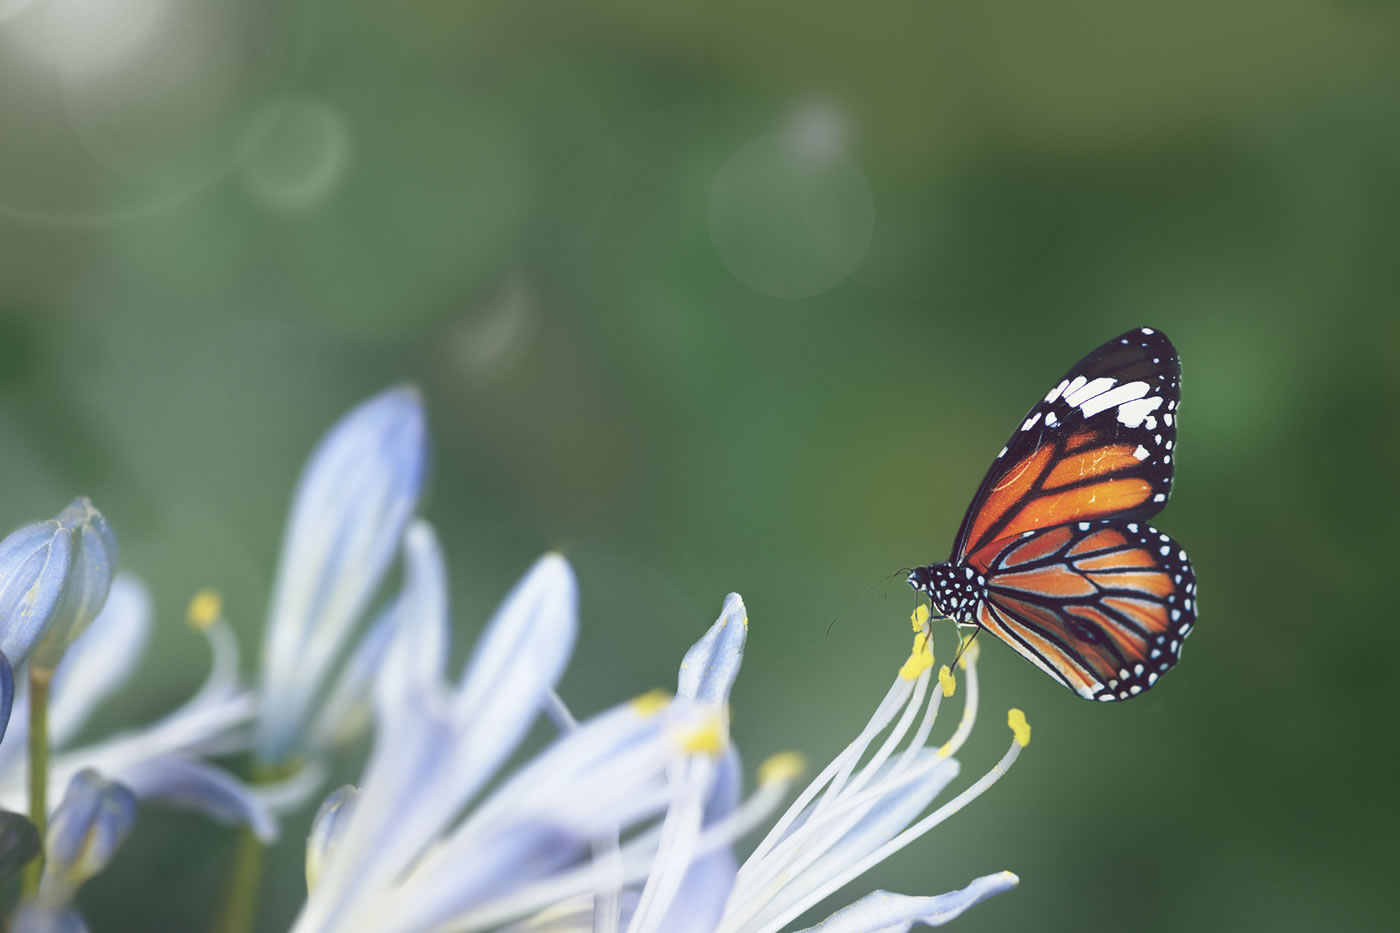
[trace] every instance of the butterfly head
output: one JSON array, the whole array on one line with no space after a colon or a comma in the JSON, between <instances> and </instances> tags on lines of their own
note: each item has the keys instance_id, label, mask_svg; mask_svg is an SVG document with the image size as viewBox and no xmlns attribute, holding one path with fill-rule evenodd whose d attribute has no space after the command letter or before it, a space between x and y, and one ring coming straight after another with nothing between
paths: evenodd
<instances>
[{"instance_id":1,"label":"butterfly head","mask_svg":"<svg viewBox=\"0 0 1400 933\"><path fill-rule=\"evenodd\" d=\"M962 623L975 622L977 604L985 593L986 578L970 567L949 562L917 568L910 572L906 581L914 588L928 595L934 609L943 615Z\"/></svg>"}]
</instances>

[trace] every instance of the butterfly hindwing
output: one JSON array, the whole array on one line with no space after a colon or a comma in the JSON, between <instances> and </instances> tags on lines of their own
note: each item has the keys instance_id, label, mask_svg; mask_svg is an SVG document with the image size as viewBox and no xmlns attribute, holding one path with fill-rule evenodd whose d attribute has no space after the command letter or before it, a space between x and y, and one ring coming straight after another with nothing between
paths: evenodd
<instances>
[{"instance_id":1,"label":"butterfly hindwing","mask_svg":"<svg viewBox=\"0 0 1400 933\"><path fill-rule=\"evenodd\" d=\"M1150 687L1179 660L1181 645L1196 619L1196 584L1190 562L1181 546L1167 535L1141 522L1109 520L1084 522L1028 531L989 543L970 555L966 563L985 579L985 594L976 607L976 622L1012 646L1034 664L1086 698L1104 700L1127 699Z\"/></svg>"},{"instance_id":2,"label":"butterfly hindwing","mask_svg":"<svg viewBox=\"0 0 1400 933\"><path fill-rule=\"evenodd\" d=\"M1083 358L1029 411L991 467L973 499L955 540L951 561L960 561L993 541L1034 530L1072 522L1109 518L1144 520L1159 512L1170 496L1180 389L1180 366L1176 350L1164 333L1140 327L1102 345Z\"/></svg>"}]
</instances>

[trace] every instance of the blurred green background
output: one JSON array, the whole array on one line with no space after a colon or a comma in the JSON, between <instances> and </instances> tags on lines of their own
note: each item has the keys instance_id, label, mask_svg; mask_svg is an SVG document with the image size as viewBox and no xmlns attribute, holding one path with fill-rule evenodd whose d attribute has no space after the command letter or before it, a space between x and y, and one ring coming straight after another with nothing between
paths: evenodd
<instances>
[{"instance_id":1,"label":"blurred green background","mask_svg":"<svg viewBox=\"0 0 1400 933\"><path fill-rule=\"evenodd\" d=\"M90 727L91 734L148 720L186 696L205 671L204 645L181 625L183 605L199 586L220 586L252 670L290 489L313 440L347 407L389 383L409 379L425 388L436 448L428 515L440 528L452 570L459 657L496 600L541 550L565 550L582 581L582 638L561 692L580 714L673 679L681 654L736 589L751 610L749 652L734 697L734 735L750 766L784 748L824 762L862 726L909 648L910 591L890 571L943 558L970 494L1017 419L1085 351L1144 323L1170 333L1184 358L1184 409L1176 496L1158 523L1188 546L1201 581L1202 615L1179 670L1143 699L1110 708L1081 702L995 642L983 643L985 717L963 757L966 783L1005 749L1004 708L1024 707L1036 738L1006 781L933 834L851 886L930 894L1007 867L1023 884L956 921L961 930L1380 928L1393 913L1396 611L1393 606L1400 371L1400 10L1381 2L770 2L308 2L0 0L0 523L7 529L89 493L119 530L125 564L153 585L161 619L143 672ZM197 819L147 807L126 850L82 897L93 930L201 929L216 903L234 836ZM260 929L284 930L304 893L300 858L309 813L291 821L270 865ZM356 775L363 747L339 762L343 780Z\"/></svg>"}]
</instances>

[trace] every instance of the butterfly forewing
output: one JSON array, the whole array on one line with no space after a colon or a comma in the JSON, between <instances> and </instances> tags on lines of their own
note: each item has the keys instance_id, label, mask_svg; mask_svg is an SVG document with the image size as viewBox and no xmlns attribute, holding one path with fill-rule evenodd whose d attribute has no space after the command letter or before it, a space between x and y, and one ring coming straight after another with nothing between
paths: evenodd
<instances>
[{"instance_id":1,"label":"butterfly forewing","mask_svg":"<svg viewBox=\"0 0 1400 933\"><path fill-rule=\"evenodd\" d=\"M1025 532L989 543L969 555L967 564L986 579L985 595L977 605L976 621L1048 673L1086 698L1105 700L1127 699L1152 686L1180 657L1181 643L1194 625L1196 614L1195 578L1184 549L1167 535L1143 523L1113 520L1084 522Z\"/></svg>"},{"instance_id":2,"label":"butterfly forewing","mask_svg":"<svg viewBox=\"0 0 1400 933\"><path fill-rule=\"evenodd\" d=\"M1176 350L1162 332L1140 327L1100 346L1079 362L1029 411L987 473L964 518L954 544L952 559L956 563L993 541L1066 523L1112 517L1127 520L1147 519L1159 512L1170 495L1180 388L1180 368Z\"/></svg>"}]
</instances>

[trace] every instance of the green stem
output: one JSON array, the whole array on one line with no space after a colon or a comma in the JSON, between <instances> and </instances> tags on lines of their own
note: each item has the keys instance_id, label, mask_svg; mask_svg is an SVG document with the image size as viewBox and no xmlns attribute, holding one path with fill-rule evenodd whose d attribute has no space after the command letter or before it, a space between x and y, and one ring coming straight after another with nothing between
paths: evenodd
<instances>
[{"instance_id":1,"label":"green stem","mask_svg":"<svg viewBox=\"0 0 1400 933\"><path fill-rule=\"evenodd\" d=\"M213 926L215 933L249 933L253 930L258 906L264 847L248 826L240 830L235 850L233 863L221 907Z\"/></svg>"},{"instance_id":2,"label":"green stem","mask_svg":"<svg viewBox=\"0 0 1400 933\"><path fill-rule=\"evenodd\" d=\"M26 897L37 896L44 863L42 845L46 833L49 741L48 718L49 691L53 671L34 667L29 667L29 707L28 770L30 818L37 828L41 845L40 853L24 867L23 890Z\"/></svg>"}]
</instances>

